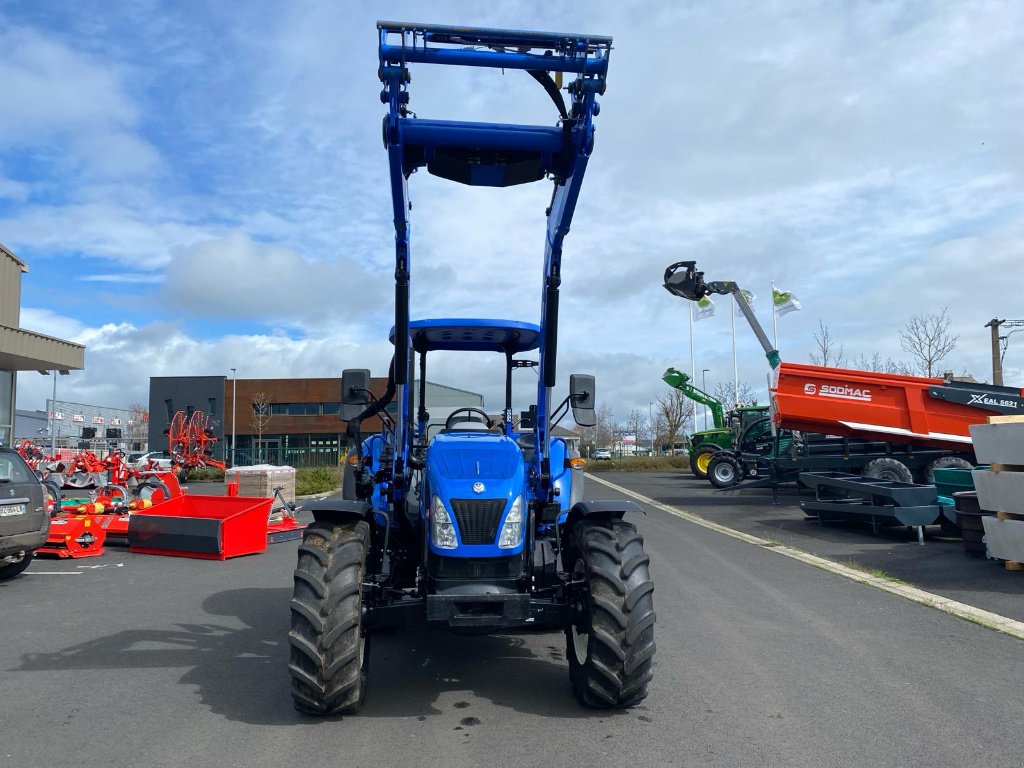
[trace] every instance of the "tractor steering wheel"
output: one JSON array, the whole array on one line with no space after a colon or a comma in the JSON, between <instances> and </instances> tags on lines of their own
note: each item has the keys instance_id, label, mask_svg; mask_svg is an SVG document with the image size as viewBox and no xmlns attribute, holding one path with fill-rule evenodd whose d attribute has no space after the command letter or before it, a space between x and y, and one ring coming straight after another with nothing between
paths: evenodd
<instances>
[{"instance_id":1,"label":"tractor steering wheel","mask_svg":"<svg viewBox=\"0 0 1024 768\"><path fill-rule=\"evenodd\" d=\"M490 418L486 412L478 408L470 407L463 407L455 410L447 417L445 424L445 430L449 430L453 429L456 423L468 421L474 423L480 423L490 428ZM455 419L456 415L464 413L476 417L482 418L467 418Z\"/></svg>"}]
</instances>

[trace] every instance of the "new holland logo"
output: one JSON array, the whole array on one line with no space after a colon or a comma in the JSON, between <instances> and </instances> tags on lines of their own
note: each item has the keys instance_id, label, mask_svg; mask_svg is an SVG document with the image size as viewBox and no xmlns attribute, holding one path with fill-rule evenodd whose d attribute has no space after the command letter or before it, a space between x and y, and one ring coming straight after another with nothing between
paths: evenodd
<instances>
[{"instance_id":1,"label":"new holland logo","mask_svg":"<svg viewBox=\"0 0 1024 768\"><path fill-rule=\"evenodd\" d=\"M480 482L475 482L472 487L473 492L477 494L482 494L486 489L484 483Z\"/></svg>"},{"instance_id":2,"label":"new holland logo","mask_svg":"<svg viewBox=\"0 0 1024 768\"><path fill-rule=\"evenodd\" d=\"M823 397L869 402L872 400L871 390L867 388L853 387L842 385L835 385L827 384L819 386L813 383L806 383L804 386L804 393L810 395L817 395Z\"/></svg>"}]
</instances>

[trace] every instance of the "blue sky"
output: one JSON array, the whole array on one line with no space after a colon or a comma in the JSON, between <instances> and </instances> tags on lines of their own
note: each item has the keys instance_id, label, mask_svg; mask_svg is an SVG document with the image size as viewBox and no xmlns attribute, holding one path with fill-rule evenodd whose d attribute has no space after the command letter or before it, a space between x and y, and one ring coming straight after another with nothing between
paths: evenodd
<instances>
[{"instance_id":1,"label":"blue sky","mask_svg":"<svg viewBox=\"0 0 1024 768\"><path fill-rule=\"evenodd\" d=\"M732 278L766 298L771 280L798 293L805 310L779 320L783 357L805 362L820 317L853 359L862 354L903 357L897 333L912 315L949 309L959 346L946 362L956 371L989 376L987 319L1024 317L1017 281L1023 242L1024 9L1019 2L755 3L504 2L481 7L457 3L344 3L311 1L289 3L9 2L0 7L0 240L31 265L23 281L23 326L86 343L88 369L61 380L61 399L117 406L145 400L149 375L221 374L236 366L241 377L337 375L344 366L387 371L392 250L385 154L381 146L374 20L379 16L432 22L589 31L616 37L595 152L565 255L560 373L591 371L620 418L664 392L658 376L669 365L689 368L686 306L659 288L668 263L694 257L711 278ZM546 184L508 190L467 189L419 173L413 180L414 315L538 316ZM555 118L541 89L519 74L419 69L413 72L412 107L423 117L552 123ZM730 322L725 312L698 324L698 370L710 367L709 384L732 377ZM500 402L500 381L480 381L472 361L444 358L430 378L485 393L491 406ZM739 327L740 376L757 387L764 379L763 359L748 329ZM41 407L49 389L40 376L20 376L19 407ZM1012 343L1006 359L1008 381L1024 384L1024 343Z\"/></svg>"}]
</instances>

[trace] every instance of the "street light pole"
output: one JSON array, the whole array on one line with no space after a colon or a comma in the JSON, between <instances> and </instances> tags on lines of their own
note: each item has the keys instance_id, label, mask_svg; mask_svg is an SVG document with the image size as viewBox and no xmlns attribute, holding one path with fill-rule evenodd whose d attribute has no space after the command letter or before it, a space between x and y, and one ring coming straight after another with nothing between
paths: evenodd
<instances>
[{"instance_id":1,"label":"street light pole","mask_svg":"<svg viewBox=\"0 0 1024 768\"><path fill-rule=\"evenodd\" d=\"M707 394L706 379L706 373L711 369L702 369L702 389L706 395ZM704 408L704 430L707 431L707 425L708 407L705 403Z\"/></svg>"},{"instance_id":2,"label":"street light pole","mask_svg":"<svg viewBox=\"0 0 1024 768\"><path fill-rule=\"evenodd\" d=\"M53 381L52 390L51 407L49 413L49 421L51 440L51 456L56 456L56 431L55 427L56 391L57 371L55 368L52 372Z\"/></svg>"},{"instance_id":3,"label":"street light pole","mask_svg":"<svg viewBox=\"0 0 1024 768\"><path fill-rule=\"evenodd\" d=\"M232 378L232 417L231 446L230 464L233 468L235 464L235 451L236 429L235 423L236 419L236 399L237 385L236 368L231 368Z\"/></svg>"}]
</instances>

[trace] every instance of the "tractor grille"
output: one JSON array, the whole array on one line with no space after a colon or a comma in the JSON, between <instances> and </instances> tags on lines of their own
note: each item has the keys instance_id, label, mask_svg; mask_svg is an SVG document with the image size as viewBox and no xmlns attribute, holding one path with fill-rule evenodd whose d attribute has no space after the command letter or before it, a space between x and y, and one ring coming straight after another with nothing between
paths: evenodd
<instances>
[{"instance_id":1,"label":"tractor grille","mask_svg":"<svg viewBox=\"0 0 1024 768\"><path fill-rule=\"evenodd\" d=\"M451 499L451 503L463 544L477 545L482 544L493 544L497 535L499 523L506 504L506 499Z\"/></svg>"}]
</instances>

